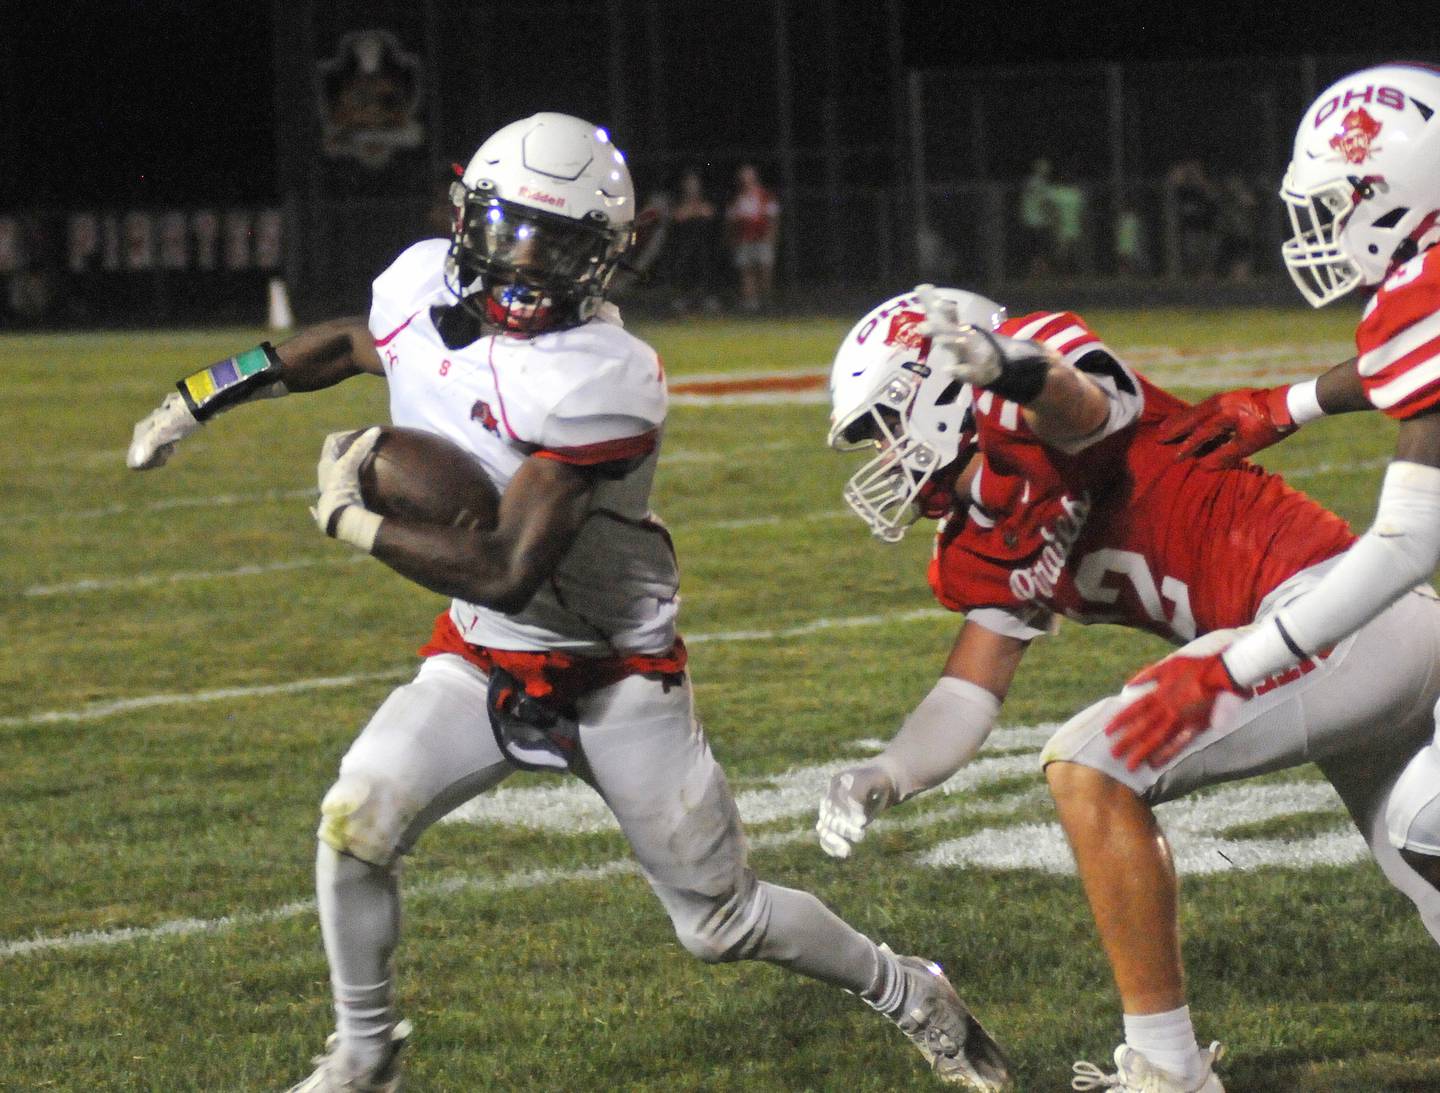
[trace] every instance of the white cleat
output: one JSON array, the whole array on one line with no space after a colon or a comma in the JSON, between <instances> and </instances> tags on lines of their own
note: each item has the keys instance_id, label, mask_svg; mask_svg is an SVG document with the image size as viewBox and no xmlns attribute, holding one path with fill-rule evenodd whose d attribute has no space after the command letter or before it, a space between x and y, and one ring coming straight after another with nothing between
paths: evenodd
<instances>
[{"instance_id":1,"label":"white cleat","mask_svg":"<svg viewBox=\"0 0 1440 1093\"><path fill-rule=\"evenodd\" d=\"M896 960L905 978L905 1009L892 1019L925 1057L932 1070L942 1081L982 1093L1005 1093L1013 1088L1007 1061L997 1044L970 1012L938 965L915 956L897 956Z\"/></svg>"},{"instance_id":2,"label":"white cleat","mask_svg":"<svg viewBox=\"0 0 1440 1093\"><path fill-rule=\"evenodd\" d=\"M1077 1091L1112 1089L1127 1093L1225 1093L1224 1088L1213 1068L1225 1052L1220 1042L1214 1042L1204 1054L1207 1064L1204 1076L1189 1085L1171 1072L1161 1069L1132 1047L1123 1044L1116 1049L1114 1055L1117 1073L1105 1076L1093 1063L1082 1061L1074 1064L1071 1089Z\"/></svg>"},{"instance_id":3,"label":"white cleat","mask_svg":"<svg viewBox=\"0 0 1440 1093\"><path fill-rule=\"evenodd\" d=\"M340 1055L338 1033L332 1033L327 1039L324 1053L313 1060L317 1067L310 1076L290 1088L286 1093L400 1093L402 1082L400 1055L412 1030L411 1022L402 1019L392 1030L389 1048L382 1062L365 1074L348 1074L344 1072Z\"/></svg>"}]
</instances>

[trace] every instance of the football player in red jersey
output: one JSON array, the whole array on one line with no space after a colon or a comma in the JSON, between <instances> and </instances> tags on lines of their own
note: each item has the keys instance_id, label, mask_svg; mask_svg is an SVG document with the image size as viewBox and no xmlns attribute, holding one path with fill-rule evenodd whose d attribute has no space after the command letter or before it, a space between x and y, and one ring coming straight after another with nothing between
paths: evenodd
<instances>
[{"instance_id":1,"label":"football player in red jersey","mask_svg":"<svg viewBox=\"0 0 1440 1093\"><path fill-rule=\"evenodd\" d=\"M1321 580L1354 540L1343 521L1257 466L1220 467L1175 456L1167 428L1188 407L1130 369L1073 313L1042 313L1009 320L997 305L970 294L925 287L877 307L849 332L832 373L832 446L877 449L846 485L846 499L881 539L894 541L920 513L942 517L929 577L937 599L967 616L940 679L877 758L834 777L816 827L826 852L844 858L877 813L945 780L980 749L1031 641L1049 631L1056 617L1126 625L1160 634L1193 654L1217 648ZM1114 1078L1077 1063L1077 1082L1109 1082L1121 1089L1218 1093L1217 1045L1200 1051L1184 999L1176 914L1176 877L1150 806L1208 785L1316 760L1343 799L1389 880L1415 901L1430 931L1440 938L1440 895L1408 866L1386 839L1383 821L1393 782L1428 737L1430 707L1440 693L1440 601L1417 594L1405 597L1356 635L1234 704L1227 727L1154 765L1128 764L1113 754L1103 730L1121 698L1104 699L1070 720L1045 747L1043 760L1120 988L1127 1031Z\"/></svg>"},{"instance_id":2,"label":"football player in red jersey","mask_svg":"<svg viewBox=\"0 0 1440 1093\"><path fill-rule=\"evenodd\" d=\"M1124 709L1109 727L1117 750L1137 761L1169 754L1195 735L1210 732L1219 697L1246 692L1260 680L1344 639L1433 574L1440 561L1440 245L1440 70L1424 65L1388 64L1352 73L1325 90L1301 120L1282 191L1295 231L1281 252L1297 287L1314 306L1323 306L1360 287L1373 290L1356 331L1357 356L1311 382L1271 391L1231 391L1201 403L1174 431L1188 453L1216 452L1232 461L1259 450L1319 415L1375 408L1400 421L1395 454L1385 475L1374 524L1316 589L1228 646L1201 657L1174 657L1145 671L1135 682L1154 682L1149 693ZM1440 746L1432 744L1417 755L1390 796L1389 837L1413 866L1440 886Z\"/></svg>"}]
</instances>

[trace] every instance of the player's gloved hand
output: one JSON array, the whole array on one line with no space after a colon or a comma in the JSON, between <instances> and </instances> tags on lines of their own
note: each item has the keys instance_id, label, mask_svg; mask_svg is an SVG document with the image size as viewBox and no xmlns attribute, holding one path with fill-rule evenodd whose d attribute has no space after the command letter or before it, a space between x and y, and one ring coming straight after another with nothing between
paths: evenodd
<instances>
[{"instance_id":1,"label":"player's gloved hand","mask_svg":"<svg viewBox=\"0 0 1440 1093\"><path fill-rule=\"evenodd\" d=\"M1134 771L1145 760L1158 769L1180 752L1198 735L1226 716L1241 699L1250 695L1251 690L1234 682L1219 652L1202 657L1172 656L1142 671L1129 681L1126 687L1154 686L1120 711L1107 726L1105 732L1114 739L1111 754L1126 761L1127 768Z\"/></svg>"},{"instance_id":2,"label":"player's gloved hand","mask_svg":"<svg viewBox=\"0 0 1440 1093\"><path fill-rule=\"evenodd\" d=\"M915 290L926 317L918 329L921 334L932 339L927 363L961 381L984 387L1000 377L1004 364L998 341L989 332L973 325L960 322L955 303L941 296L933 284L921 284Z\"/></svg>"},{"instance_id":3,"label":"player's gloved hand","mask_svg":"<svg viewBox=\"0 0 1440 1093\"><path fill-rule=\"evenodd\" d=\"M864 839L866 827L876 815L895 802L896 790L891 776L878 765L867 765L842 772L833 778L827 793L820 804L816 829L822 849L831 857L847 858L853 847Z\"/></svg>"},{"instance_id":4,"label":"player's gloved hand","mask_svg":"<svg viewBox=\"0 0 1440 1093\"><path fill-rule=\"evenodd\" d=\"M127 455L127 464L131 469L144 470L164 465L172 454L177 443L199 428L200 424L189 409L180 393L173 391L165 397L160 406L135 425Z\"/></svg>"},{"instance_id":5,"label":"player's gloved hand","mask_svg":"<svg viewBox=\"0 0 1440 1093\"><path fill-rule=\"evenodd\" d=\"M1298 428L1287 405L1288 385L1269 389L1243 388L1217 394L1170 418L1161 429L1160 443L1180 445L1177 458L1198 457L1220 468L1234 468L1245 458L1278 442Z\"/></svg>"},{"instance_id":6,"label":"player's gloved hand","mask_svg":"<svg viewBox=\"0 0 1440 1093\"><path fill-rule=\"evenodd\" d=\"M366 509L359 480L360 466L373 449L380 435L380 428L373 426L365 430L332 433L326 437L317 469L318 499L310 512L320 530L329 536L354 545L367 553L371 552L382 517Z\"/></svg>"}]
</instances>

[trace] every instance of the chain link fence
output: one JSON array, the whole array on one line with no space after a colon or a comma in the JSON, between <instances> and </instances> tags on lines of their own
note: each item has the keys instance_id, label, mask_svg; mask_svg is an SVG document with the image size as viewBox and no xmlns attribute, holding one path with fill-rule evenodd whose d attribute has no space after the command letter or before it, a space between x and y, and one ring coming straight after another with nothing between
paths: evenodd
<instances>
[{"instance_id":1,"label":"chain link fence","mask_svg":"<svg viewBox=\"0 0 1440 1093\"><path fill-rule=\"evenodd\" d=\"M779 306L812 309L861 301L925 279L968 285L1004 299L1027 286L1055 286L1076 300L1100 286L1122 299L1163 288L1175 301L1290 299L1277 251L1286 230L1277 190L1296 121L1320 90L1344 73L1385 59L1371 56L904 70L886 2L865 8L826 4L817 28L798 4L776 3L775 26L688 25L660 2L596 4L590 20L557 22L553 4L520 14L565 70L537 81L527 52L491 48L482 7L449 13L435 0L300 0L276 5L279 192L273 208L247 211L252 235L263 222L266 239L232 261L206 259L205 210L0 209L0 319L5 325L214 321L263 318L268 282L284 278L302 321L365 308L370 279L411 241L445 232L449 168L499 124L538 109L565 109L611 126L630 155L646 223L641 276L628 276L623 292L632 306L668 309L679 302L673 237L665 231L679 172L693 168L722 213L739 165L753 163L780 199ZM705 252L706 297L722 307L734 302L735 276L725 248L722 214ZM686 54L697 40L726 34L747 63L741 68ZM76 233L98 224L113 237L78 266ZM357 128L345 115L358 98L373 114ZM363 93L377 71L389 79L388 91Z\"/></svg>"}]
</instances>

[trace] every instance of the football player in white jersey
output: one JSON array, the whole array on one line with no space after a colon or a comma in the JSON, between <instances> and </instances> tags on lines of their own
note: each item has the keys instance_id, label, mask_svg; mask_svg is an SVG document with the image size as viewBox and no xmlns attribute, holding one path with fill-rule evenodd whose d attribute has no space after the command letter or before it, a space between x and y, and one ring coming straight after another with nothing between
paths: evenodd
<instances>
[{"instance_id":1,"label":"football player in white jersey","mask_svg":"<svg viewBox=\"0 0 1440 1093\"><path fill-rule=\"evenodd\" d=\"M400 933L399 861L426 828L452 809L522 768L569 769L592 784L611 808L683 945L704 962L763 959L851 991L894 1020L946 1082L983 1091L1010 1087L1004 1058L935 965L872 943L809 894L759 881L749 867L735 800L695 718L682 643L676 632L678 569L667 533L647 508L666 410L665 382L655 351L625 331L605 290L632 239L633 189L625 160L604 131L569 115L539 114L504 127L483 143L452 190L452 238L416 243L375 280L369 318L324 323L195 373L136 427L127 462L137 470L164 464L179 441L216 413L241 402L327 387L365 371L388 380L392 421L442 434L478 457L502 494L494 529L462 529L382 517L364 508L356 470L375 441L375 431L327 437L319 470L320 495L313 512L321 529L454 600L439 618L416 679L392 692L351 746L322 804L316 873L319 911L338 1023L316 1070L293 1090L399 1090L399 1053L410 1028L396 1013L391 957Z\"/></svg>"}]
</instances>

